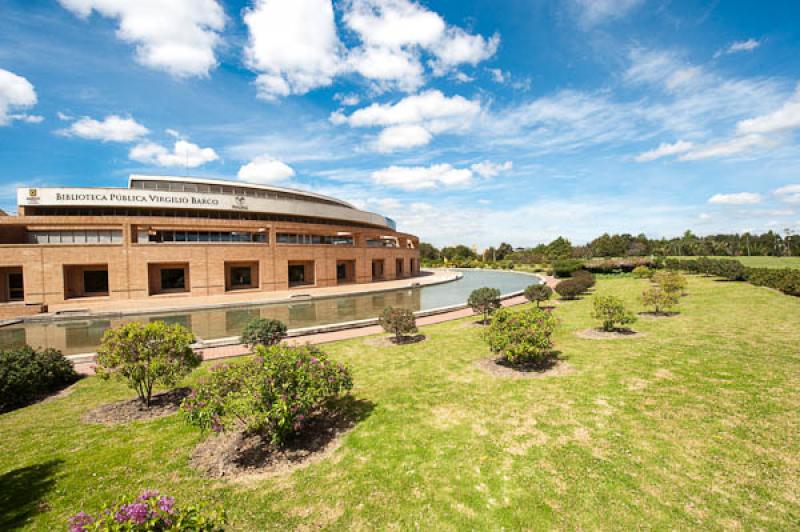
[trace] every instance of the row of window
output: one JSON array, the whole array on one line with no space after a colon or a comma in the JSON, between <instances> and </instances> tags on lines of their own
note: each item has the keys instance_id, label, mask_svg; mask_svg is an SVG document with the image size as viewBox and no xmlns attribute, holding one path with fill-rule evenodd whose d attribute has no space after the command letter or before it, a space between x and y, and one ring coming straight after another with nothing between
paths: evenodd
<instances>
[{"instance_id":1,"label":"row of window","mask_svg":"<svg viewBox=\"0 0 800 532\"><path fill-rule=\"evenodd\" d=\"M366 241L367 247L376 247L395 248L399 247L397 241L394 239L369 239Z\"/></svg>"},{"instance_id":2,"label":"row of window","mask_svg":"<svg viewBox=\"0 0 800 532\"><path fill-rule=\"evenodd\" d=\"M346 220L347 221L299 216L271 214L249 211L224 211L181 209L157 209L126 207L51 207L25 206L25 213L29 216L99 216L152 217L189 218L233 220L279 222L286 222L325 225L333 225L368 228L374 228L375 225ZM389 227L395 229L390 223Z\"/></svg>"},{"instance_id":3,"label":"row of window","mask_svg":"<svg viewBox=\"0 0 800 532\"><path fill-rule=\"evenodd\" d=\"M276 239L278 244L291 244L314 245L330 245L353 246L353 236L339 236L319 235L303 234L281 233L277 233Z\"/></svg>"},{"instance_id":4,"label":"row of window","mask_svg":"<svg viewBox=\"0 0 800 532\"><path fill-rule=\"evenodd\" d=\"M285 192L211 184L170 182L162 181L134 181L130 184L132 189L152 190L178 192L224 194L273 199L283 199L333 205L341 207L347 206L330 200Z\"/></svg>"},{"instance_id":5,"label":"row of window","mask_svg":"<svg viewBox=\"0 0 800 532\"><path fill-rule=\"evenodd\" d=\"M160 243L164 242L173 243L214 242L229 243L260 243L264 244L269 242L269 236L267 232L221 231L189 231L161 230L148 232L147 230L139 230L139 243Z\"/></svg>"},{"instance_id":6,"label":"row of window","mask_svg":"<svg viewBox=\"0 0 800 532\"><path fill-rule=\"evenodd\" d=\"M121 230L59 230L55 231L28 231L27 236L28 242L34 244L121 244L123 239Z\"/></svg>"}]
</instances>

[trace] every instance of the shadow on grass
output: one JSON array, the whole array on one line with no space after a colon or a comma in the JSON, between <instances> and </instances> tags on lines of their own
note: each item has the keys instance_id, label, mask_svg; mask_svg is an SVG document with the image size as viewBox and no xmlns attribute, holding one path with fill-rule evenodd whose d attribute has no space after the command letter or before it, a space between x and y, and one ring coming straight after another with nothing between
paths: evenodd
<instances>
[{"instance_id":1,"label":"shadow on grass","mask_svg":"<svg viewBox=\"0 0 800 532\"><path fill-rule=\"evenodd\" d=\"M495 359L495 363L500 366L520 372L527 373L531 372L542 373L552 369L560 362L565 360L562 354L562 352L554 350L549 353L547 357L539 361L535 362L512 363L502 358Z\"/></svg>"},{"instance_id":2,"label":"shadow on grass","mask_svg":"<svg viewBox=\"0 0 800 532\"><path fill-rule=\"evenodd\" d=\"M393 344L398 345L404 345L418 343L424 341L426 338L426 336L422 334L418 334L416 335L406 335L402 336L398 339L397 337L392 337L388 340Z\"/></svg>"},{"instance_id":3,"label":"shadow on grass","mask_svg":"<svg viewBox=\"0 0 800 532\"><path fill-rule=\"evenodd\" d=\"M33 516L42 511L46 511L47 507L44 497L53 488L54 480L54 475L63 462L59 460L52 460L43 463L16 469L0 475L0 530L12 530L20 528Z\"/></svg>"}]
</instances>

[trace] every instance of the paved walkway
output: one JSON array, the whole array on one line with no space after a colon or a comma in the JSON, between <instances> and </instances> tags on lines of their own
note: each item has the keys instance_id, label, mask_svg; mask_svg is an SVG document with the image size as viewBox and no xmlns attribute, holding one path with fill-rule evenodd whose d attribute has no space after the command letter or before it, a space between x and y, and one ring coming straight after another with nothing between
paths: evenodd
<instances>
[{"instance_id":1,"label":"paved walkway","mask_svg":"<svg viewBox=\"0 0 800 532\"><path fill-rule=\"evenodd\" d=\"M380 326L369 326L357 328L293 337L286 341L293 344L304 343L319 344L385 333ZM205 360L216 360L246 355L250 353L250 349L241 344L205 348L198 350ZM423 326L430 325L472 316L476 315L469 307L440 314L417 318L417 326ZM94 374L94 363L86 363L74 364L77 372L87 375ZM526 299L521 295L502 301L504 307L513 306L527 303ZM554 287L558 280L552 277L541 275L548 286Z\"/></svg>"}]
</instances>

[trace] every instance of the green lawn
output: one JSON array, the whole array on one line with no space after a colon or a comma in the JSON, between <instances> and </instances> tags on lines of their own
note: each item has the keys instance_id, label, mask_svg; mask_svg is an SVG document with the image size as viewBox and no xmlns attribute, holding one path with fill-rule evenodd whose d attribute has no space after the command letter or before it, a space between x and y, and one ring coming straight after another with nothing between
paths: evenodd
<instances>
[{"instance_id":1,"label":"green lawn","mask_svg":"<svg viewBox=\"0 0 800 532\"><path fill-rule=\"evenodd\" d=\"M238 482L205 479L188 467L188 456L201 435L176 416L114 428L81 424L80 413L100 404L132 396L125 387L91 378L80 382L73 394L0 416L0 529L62 530L67 516L79 510L96 511L104 502L149 486L177 495L181 501L219 501L227 508L232 530L251 530L299 528L456 530L461 529L797 529L800 524L800 300L752 285L692 277L678 318L641 320L633 327L646 335L622 340L583 340L572 333L590 326L590 299L562 304L555 310L562 322L555 344L575 371L568 375L531 379L502 379L482 373L474 363L488 355L478 328L463 320L424 328L428 341L408 346L377 347L372 339L358 339L325 346L334 358L351 363L356 385L353 394L375 406L330 458L285 476ZM637 298L647 281L625 277L599 280L596 292L617 294L638 310Z\"/></svg>"},{"instance_id":2,"label":"green lawn","mask_svg":"<svg viewBox=\"0 0 800 532\"><path fill-rule=\"evenodd\" d=\"M717 258L735 258L742 262L745 266L763 268L773 268L777 269L784 268L789 268L800 269L800 257L780 257L758 256L743 256L739 257L708 257L712 259ZM697 258L699 257L675 257L673 258L686 259Z\"/></svg>"}]
</instances>

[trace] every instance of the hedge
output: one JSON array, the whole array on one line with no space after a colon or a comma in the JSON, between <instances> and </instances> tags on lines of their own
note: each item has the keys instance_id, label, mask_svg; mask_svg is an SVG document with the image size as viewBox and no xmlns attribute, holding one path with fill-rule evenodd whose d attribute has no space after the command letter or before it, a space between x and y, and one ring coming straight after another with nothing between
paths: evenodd
<instances>
[{"instance_id":1,"label":"hedge","mask_svg":"<svg viewBox=\"0 0 800 532\"><path fill-rule=\"evenodd\" d=\"M731 259L709 259L705 257L697 259L666 259L666 267L672 269L678 269L694 273L712 275L735 281L747 281L754 285L770 287L789 295L800 296L800 270L789 268L779 269L757 268L747 267L737 260Z\"/></svg>"}]
</instances>

